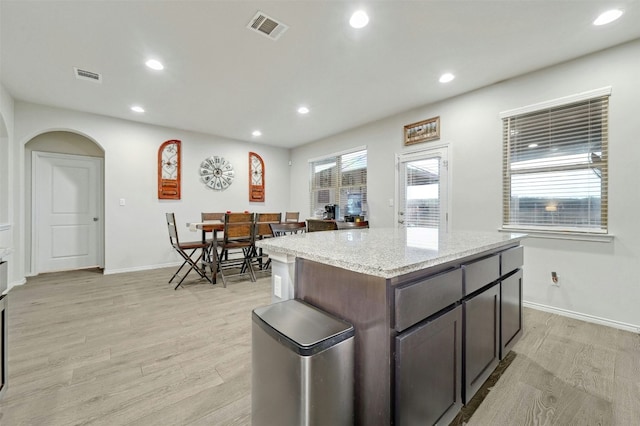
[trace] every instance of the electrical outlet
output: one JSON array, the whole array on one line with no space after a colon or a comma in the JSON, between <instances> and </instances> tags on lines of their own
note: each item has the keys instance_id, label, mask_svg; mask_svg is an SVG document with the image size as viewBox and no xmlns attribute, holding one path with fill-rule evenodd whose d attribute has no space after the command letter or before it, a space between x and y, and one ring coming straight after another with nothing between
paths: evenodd
<instances>
[{"instance_id":1,"label":"electrical outlet","mask_svg":"<svg viewBox=\"0 0 640 426\"><path fill-rule=\"evenodd\" d=\"M273 279L274 287L274 295L277 297L282 298L282 281L281 276L277 275L274 275Z\"/></svg>"},{"instance_id":2,"label":"electrical outlet","mask_svg":"<svg viewBox=\"0 0 640 426\"><path fill-rule=\"evenodd\" d=\"M559 287L560 285L558 276L556 272L554 271L552 272L551 273L551 277L552 285L555 286Z\"/></svg>"}]
</instances>

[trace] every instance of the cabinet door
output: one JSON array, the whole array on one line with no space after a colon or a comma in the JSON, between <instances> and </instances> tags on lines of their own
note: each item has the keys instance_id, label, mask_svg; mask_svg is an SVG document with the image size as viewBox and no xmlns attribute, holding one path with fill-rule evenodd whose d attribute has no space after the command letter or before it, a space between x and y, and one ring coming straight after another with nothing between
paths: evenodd
<instances>
[{"instance_id":1,"label":"cabinet door","mask_svg":"<svg viewBox=\"0 0 640 426\"><path fill-rule=\"evenodd\" d=\"M8 296L0 294L0 400L3 397L7 389L7 383L8 373L7 369L8 361L8 348L7 346L8 342L7 319L8 314L7 311L7 304Z\"/></svg>"},{"instance_id":2,"label":"cabinet door","mask_svg":"<svg viewBox=\"0 0 640 426\"><path fill-rule=\"evenodd\" d=\"M396 337L396 384L395 407L395 425L420 425L449 424L462 407L461 396L461 352L462 320L461 307L459 306L433 320L429 320Z\"/></svg>"},{"instance_id":3,"label":"cabinet door","mask_svg":"<svg viewBox=\"0 0 640 426\"><path fill-rule=\"evenodd\" d=\"M465 362L465 368L463 373L465 386L463 396L464 404L468 403L473 396L493 371L499 362L499 330L500 322L499 317L500 313L499 306L499 283L463 302L464 332L463 354Z\"/></svg>"},{"instance_id":4,"label":"cabinet door","mask_svg":"<svg viewBox=\"0 0 640 426\"><path fill-rule=\"evenodd\" d=\"M505 357L522 334L523 326L522 297L522 284L523 274L522 270L518 270L517 272L501 281L501 292L500 303L501 311L500 360Z\"/></svg>"}]
</instances>

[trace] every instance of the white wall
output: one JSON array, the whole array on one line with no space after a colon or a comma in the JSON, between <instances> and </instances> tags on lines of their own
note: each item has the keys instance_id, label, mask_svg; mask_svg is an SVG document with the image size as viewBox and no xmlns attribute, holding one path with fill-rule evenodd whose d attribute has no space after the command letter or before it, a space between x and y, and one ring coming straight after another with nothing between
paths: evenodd
<instances>
[{"instance_id":1,"label":"white wall","mask_svg":"<svg viewBox=\"0 0 640 426\"><path fill-rule=\"evenodd\" d=\"M22 174L20 182L14 186L14 191L25 194L25 172L24 145L36 136L48 131L72 131L97 142L104 149L105 172L105 273L145 269L175 263L177 258L169 245L164 212L175 212L179 223L184 224L190 221L198 221L202 211L268 211L283 212L288 209L289 190L289 150L285 149L237 141L181 130L148 125L119 119L22 102L15 102L15 163L19 165ZM157 154L159 146L168 139L182 140L182 200L157 200ZM198 172L200 162L211 155L223 156L233 164L236 172L235 180L229 189L220 193L209 189L201 183ZM265 160L266 198L265 203L248 203L248 155L249 151L257 152ZM21 260L25 274L29 274L29 250L23 250L15 256ZM181 239L199 239L201 234L189 232L186 226L179 230ZM24 212L19 220L26 226L30 226L30 218ZM126 200L126 206L118 205L121 198ZM19 202L24 206L25 201L23 196Z\"/></svg>"},{"instance_id":2,"label":"white wall","mask_svg":"<svg viewBox=\"0 0 640 426\"><path fill-rule=\"evenodd\" d=\"M640 208L638 165L640 157L640 121L637 116L640 93L640 40L514 79L439 103L426 106L355 129L296 149L292 150L291 208L308 214L308 159L360 145L368 145L368 196L371 226L394 226L394 208L388 206L388 200L395 197L394 160L396 154L408 150L402 143L403 125L436 116L441 116L441 141L450 143L449 159L452 176L450 221L453 230L474 230L495 231L501 226L502 158L501 123L498 114L503 111L611 85L610 124L609 231L616 237L609 243L530 238L525 241L525 300L541 307L630 329L640 329L640 310L637 305L640 298L640 225L636 213ZM550 271L556 271L560 278L560 287L551 287Z\"/></svg>"},{"instance_id":3,"label":"white wall","mask_svg":"<svg viewBox=\"0 0 640 426\"><path fill-rule=\"evenodd\" d=\"M14 236L15 230L14 218L15 214L15 195L11 190L16 177L16 169L12 160L14 149L14 100L0 83L0 247L9 247L15 249L16 245ZM4 259L9 261L8 273L9 289L13 286L24 282L24 279L16 265L15 258L13 254Z\"/></svg>"}]
</instances>

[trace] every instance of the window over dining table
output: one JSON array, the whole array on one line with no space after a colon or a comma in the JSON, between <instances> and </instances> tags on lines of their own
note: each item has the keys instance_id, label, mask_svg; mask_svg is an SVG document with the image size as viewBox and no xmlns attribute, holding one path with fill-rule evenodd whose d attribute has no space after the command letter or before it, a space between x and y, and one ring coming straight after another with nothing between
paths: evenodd
<instances>
[{"instance_id":1,"label":"window over dining table","mask_svg":"<svg viewBox=\"0 0 640 426\"><path fill-rule=\"evenodd\" d=\"M608 233L608 111L610 87L596 90L502 113L503 135L503 228L509 229L513 228L536 231L558 231L566 233Z\"/></svg>"},{"instance_id":2,"label":"window over dining table","mask_svg":"<svg viewBox=\"0 0 640 426\"><path fill-rule=\"evenodd\" d=\"M367 212L367 147L360 147L351 150L316 159L310 160L310 211L313 216L319 217L324 213L326 204L337 204L339 208L339 219L346 215L365 216Z\"/></svg>"}]
</instances>

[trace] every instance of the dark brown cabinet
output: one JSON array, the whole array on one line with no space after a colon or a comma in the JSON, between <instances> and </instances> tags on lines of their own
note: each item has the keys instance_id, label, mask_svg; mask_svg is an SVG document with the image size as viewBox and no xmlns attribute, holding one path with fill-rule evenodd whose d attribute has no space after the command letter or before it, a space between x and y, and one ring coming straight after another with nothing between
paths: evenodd
<instances>
[{"instance_id":1,"label":"dark brown cabinet","mask_svg":"<svg viewBox=\"0 0 640 426\"><path fill-rule=\"evenodd\" d=\"M501 321L500 346L500 360L505 357L522 334L523 328L522 295L522 290L523 272L519 268L516 272L506 278L503 278L500 284L500 303L501 311L500 315Z\"/></svg>"},{"instance_id":2,"label":"dark brown cabinet","mask_svg":"<svg viewBox=\"0 0 640 426\"><path fill-rule=\"evenodd\" d=\"M462 308L458 306L443 314L416 326L396 338L396 382L395 405L395 425L449 424L462 407L461 378L462 355L461 351L462 335Z\"/></svg>"},{"instance_id":3,"label":"dark brown cabinet","mask_svg":"<svg viewBox=\"0 0 640 426\"><path fill-rule=\"evenodd\" d=\"M469 299L463 302L464 342L463 354L464 358L464 386L463 399L466 405L493 371L499 362L500 323L499 319L500 311L500 303L499 284L495 283Z\"/></svg>"},{"instance_id":4,"label":"dark brown cabinet","mask_svg":"<svg viewBox=\"0 0 640 426\"><path fill-rule=\"evenodd\" d=\"M448 424L479 389L520 335L522 328L522 247L512 246L505 248L495 248L433 267L389 278L377 277L300 258L296 260L296 297L354 324L355 331L355 425L383 424L414 425Z\"/></svg>"},{"instance_id":5,"label":"dark brown cabinet","mask_svg":"<svg viewBox=\"0 0 640 426\"><path fill-rule=\"evenodd\" d=\"M6 391L7 385L7 374L8 354L7 341L8 336L7 327L7 302L8 296L0 294L0 400Z\"/></svg>"}]
</instances>

